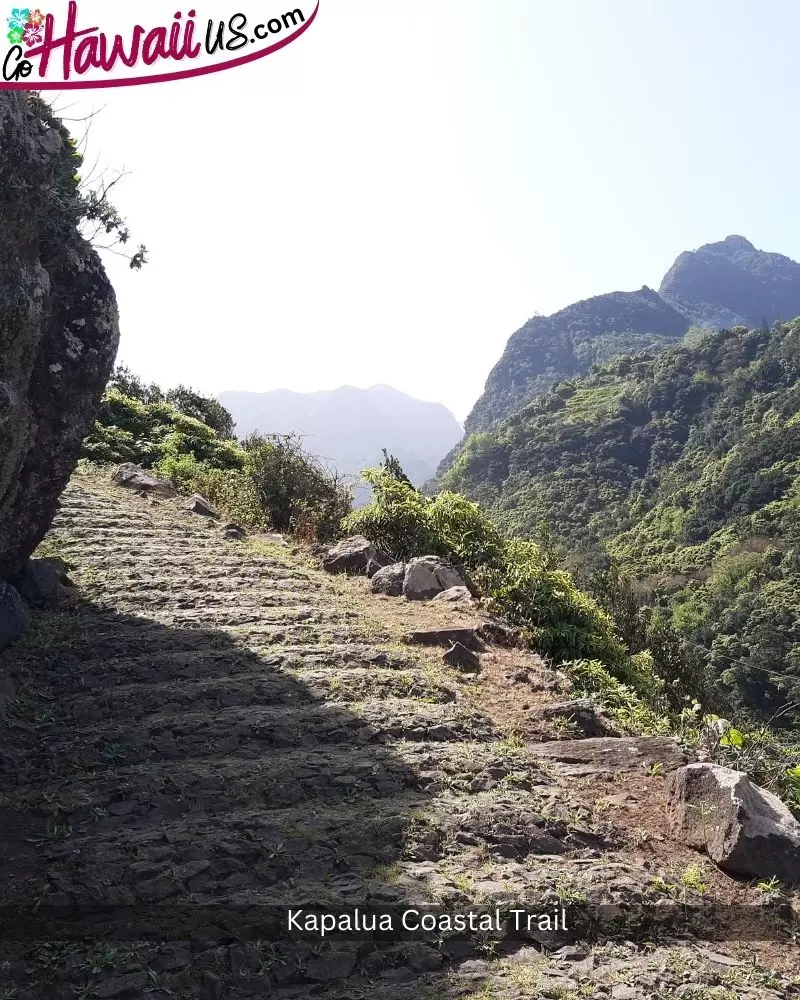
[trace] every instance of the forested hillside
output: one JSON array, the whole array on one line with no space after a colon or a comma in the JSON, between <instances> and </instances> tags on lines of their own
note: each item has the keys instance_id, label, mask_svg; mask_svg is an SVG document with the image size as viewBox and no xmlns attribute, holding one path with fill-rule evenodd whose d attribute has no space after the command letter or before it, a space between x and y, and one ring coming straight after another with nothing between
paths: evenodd
<instances>
[{"instance_id":1,"label":"forested hillside","mask_svg":"<svg viewBox=\"0 0 800 1000\"><path fill-rule=\"evenodd\" d=\"M482 501L511 532L550 540L573 567L598 565L598 553L606 552L635 580L640 598L655 606L660 620L697 650L739 703L763 710L800 695L800 319L768 330L743 328L702 336L694 346L683 345L655 356L624 357L595 369L589 376L562 381L491 432L470 437L442 485Z\"/></svg>"},{"instance_id":2,"label":"forested hillside","mask_svg":"<svg viewBox=\"0 0 800 1000\"><path fill-rule=\"evenodd\" d=\"M465 427L467 434L482 430L511 412L533 395L543 391L560 378L585 373L592 365L623 353L644 351L667 345L681 339L690 323L651 289L645 287L637 292L616 292L591 298L571 305L549 317L535 316L510 338L503 355L490 374L484 391L467 420Z\"/></svg>"}]
</instances>

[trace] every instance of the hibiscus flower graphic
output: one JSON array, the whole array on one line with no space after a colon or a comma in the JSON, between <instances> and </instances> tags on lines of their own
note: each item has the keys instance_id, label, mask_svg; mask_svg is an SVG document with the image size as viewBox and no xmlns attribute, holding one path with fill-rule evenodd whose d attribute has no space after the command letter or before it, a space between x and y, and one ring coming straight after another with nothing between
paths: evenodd
<instances>
[{"instance_id":1,"label":"hibiscus flower graphic","mask_svg":"<svg viewBox=\"0 0 800 1000\"><path fill-rule=\"evenodd\" d=\"M41 27L33 24L29 22L24 31L24 41L27 47L29 48L42 43L43 39L43 33Z\"/></svg>"},{"instance_id":2,"label":"hibiscus flower graphic","mask_svg":"<svg viewBox=\"0 0 800 1000\"><path fill-rule=\"evenodd\" d=\"M14 27L7 34L8 41L13 45L21 44L24 37L24 32L22 28L18 27Z\"/></svg>"},{"instance_id":3,"label":"hibiscus flower graphic","mask_svg":"<svg viewBox=\"0 0 800 1000\"><path fill-rule=\"evenodd\" d=\"M30 10L26 8L12 8L11 15L8 19L8 23L9 27L12 31L17 30L24 31L25 27L29 21L30 15Z\"/></svg>"},{"instance_id":4,"label":"hibiscus flower graphic","mask_svg":"<svg viewBox=\"0 0 800 1000\"><path fill-rule=\"evenodd\" d=\"M44 24L46 16L40 9L36 9L29 12L28 25L30 25L38 27Z\"/></svg>"}]
</instances>

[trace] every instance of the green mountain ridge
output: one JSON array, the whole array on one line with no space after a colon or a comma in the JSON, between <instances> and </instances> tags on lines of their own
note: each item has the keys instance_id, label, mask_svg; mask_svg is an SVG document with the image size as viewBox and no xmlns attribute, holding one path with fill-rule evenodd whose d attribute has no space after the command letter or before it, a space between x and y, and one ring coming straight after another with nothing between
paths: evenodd
<instances>
[{"instance_id":1,"label":"green mountain ridge","mask_svg":"<svg viewBox=\"0 0 800 1000\"><path fill-rule=\"evenodd\" d=\"M548 538L570 552L573 567L607 555L617 560L664 621L700 654L737 704L769 710L800 696L800 319L768 329L736 327L655 354L623 357L596 368L588 375L560 381L490 431L470 436L441 484L481 502L509 532L529 537Z\"/></svg>"},{"instance_id":2,"label":"green mountain ridge","mask_svg":"<svg viewBox=\"0 0 800 1000\"><path fill-rule=\"evenodd\" d=\"M591 366L617 356L667 347L681 339L691 326L714 328L739 325L757 326L800 316L800 264L783 255L757 250L745 237L735 235L680 254L665 276L657 293L645 285L639 292L613 292L577 302L548 317L535 316L510 337L503 354L490 373L483 393L464 424L466 436L485 430L561 379L587 373ZM440 472L448 468L456 452L451 452L440 467Z\"/></svg>"}]
</instances>

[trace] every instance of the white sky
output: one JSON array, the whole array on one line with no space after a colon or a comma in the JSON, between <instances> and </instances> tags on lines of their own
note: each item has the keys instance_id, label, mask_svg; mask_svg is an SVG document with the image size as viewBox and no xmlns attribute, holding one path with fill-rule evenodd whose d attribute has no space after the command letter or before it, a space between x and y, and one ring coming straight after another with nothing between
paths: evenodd
<instances>
[{"instance_id":1,"label":"white sky","mask_svg":"<svg viewBox=\"0 0 800 1000\"><path fill-rule=\"evenodd\" d=\"M116 260L109 261L121 308L123 336L120 358L149 381L189 384L200 390L292 388L301 391L385 382L420 398L444 402L463 420L510 334L535 312L549 313L577 299L611 290L655 286L678 252L739 232L760 247L800 257L797 182L800 8L793 0L608 0L324 0L317 21L299 41L253 65L195 80L58 97L70 117L103 108L92 125L89 150L106 168L130 170L115 199L152 259L138 275ZM144 21L143 8L165 13L161 2L124 3ZM253 15L285 5L253 1Z\"/></svg>"}]
</instances>

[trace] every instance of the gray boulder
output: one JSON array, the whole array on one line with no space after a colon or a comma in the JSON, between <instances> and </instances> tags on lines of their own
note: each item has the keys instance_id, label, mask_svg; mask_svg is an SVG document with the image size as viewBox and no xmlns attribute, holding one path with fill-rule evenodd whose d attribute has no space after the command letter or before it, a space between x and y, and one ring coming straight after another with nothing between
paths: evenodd
<instances>
[{"instance_id":1,"label":"gray boulder","mask_svg":"<svg viewBox=\"0 0 800 1000\"><path fill-rule=\"evenodd\" d=\"M0 650L4 649L23 634L30 625L30 617L23 601L18 592L8 584L0 581Z\"/></svg>"},{"instance_id":2,"label":"gray boulder","mask_svg":"<svg viewBox=\"0 0 800 1000\"><path fill-rule=\"evenodd\" d=\"M198 494L193 494L189 499L185 508L188 512L197 514L197 515L213 519L217 519L219 516L209 502L205 498Z\"/></svg>"},{"instance_id":3,"label":"gray boulder","mask_svg":"<svg viewBox=\"0 0 800 1000\"><path fill-rule=\"evenodd\" d=\"M323 559L323 568L331 573L365 574L370 563L374 562L380 564L381 561L373 544L363 536L352 536L341 541L328 550Z\"/></svg>"},{"instance_id":4,"label":"gray boulder","mask_svg":"<svg viewBox=\"0 0 800 1000\"><path fill-rule=\"evenodd\" d=\"M406 566L404 562L392 564L380 569L372 576L371 587L373 593L396 597L402 595Z\"/></svg>"},{"instance_id":5,"label":"gray boulder","mask_svg":"<svg viewBox=\"0 0 800 1000\"><path fill-rule=\"evenodd\" d=\"M731 874L754 878L776 878L785 883L800 883L800 825L788 808L776 795L752 783L746 774L716 764L703 762L691 764L670 774L667 785L669 794L668 811L673 828L688 845L704 850L719 867Z\"/></svg>"},{"instance_id":6,"label":"gray boulder","mask_svg":"<svg viewBox=\"0 0 800 1000\"><path fill-rule=\"evenodd\" d=\"M247 537L247 531L241 526L235 523L226 523L221 527L220 531L224 538L228 540L241 540Z\"/></svg>"},{"instance_id":7,"label":"gray boulder","mask_svg":"<svg viewBox=\"0 0 800 1000\"><path fill-rule=\"evenodd\" d=\"M407 564L403 586L403 594L409 600L430 600L440 593L454 587L465 587L465 581L454 567L447 561L437 556L428 555L413 559Z\"/></svg>"},{"instance_id":8,"label":"gray boulder","mask_svg":"<svg viewBox=\"0 0 800 1000\"><path fill-rule=\"evenodd\" d=\"M117 468L112 477L112 481L119 486L130 489L153 493L167 497L173 497L177 495L177 491L174 485L169 481L160 479L151 473L132 463L124 463Z\"/></svg>"},{"instance_id":9,"label":"gray boulder","mask_svg":"<svg viewBox=\"0 0 800 1000\"><path fill-rule=\"evenodd\" d=\"M442 656L442 660L445 664L464 671L475 672L479 671L481 666L480 659L478 655L459 642L455 642Z\"/></svg>"},{"instance_id":10,"label":"gray boulder","mask_svg":"<svg viewBox=\"0 0 800 1000\"><path fill-rule=\"evenodd\" d=\"M119 340L118 315L114 293L96 252L78 231L80 210L74 174L79 167L67 133L36 94L0 91L0 233L0 520L0 579L19 572L48 529L93 421L113 364Z\"/></svg>"},{"instance_id":11,"label":"gray boulder","mask_svg":"<svg viewBox=\"0 0 800 1000\"><path fill-rule=\"evenodd\" d=\"M22 571L11 579L11 583L28 604L41 608L55 608L68 597L72 585L67 575L65 563L57 558L30 559Z\"/></svg>"},{"instance_id":12,"label":"gray boulder","mask_svg":"<svg viewBox=\"0 0 800 1000\"><path fill-rule=\"evenodd\" d=\"M461 605L471 605L473 602L472 595L467 587L454 586L437 594L433 599L434 602L439 603Z\"/></svg>"}]
</instances>

